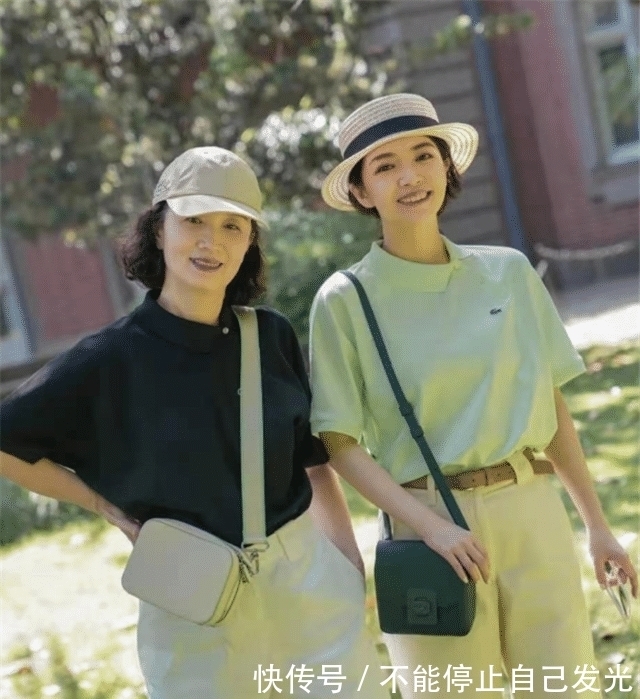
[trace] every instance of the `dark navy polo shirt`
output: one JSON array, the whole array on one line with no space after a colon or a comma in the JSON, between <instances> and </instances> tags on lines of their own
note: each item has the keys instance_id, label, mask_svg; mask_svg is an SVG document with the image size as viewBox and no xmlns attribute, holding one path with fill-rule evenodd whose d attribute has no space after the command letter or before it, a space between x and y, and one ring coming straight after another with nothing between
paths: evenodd
<instances>
[{"instance_id":1,"label":"dark navy polo shirt","mask_svg":"<svg viewBox=\"0 0 640 699\"><path fill-rule=\"evenodd\" d=\"M81 479L101 495L141 522L153 517L171 517L193 524L237 545L242 541L240 470L240 339L238 322L231 308L224 307L217 327L174 316L156 303L157 292L149 292L142 304L129 315L85 339L40 369L0 406L1 450L33 464L43 457L74 470ZM268 535L307 509L311 500L311 487L304 468L328 460L322 444L309 433L310 390L296 334L285 317L271 309L257 308L262 372L266 514Z\"/></svg>"}]
</instances>

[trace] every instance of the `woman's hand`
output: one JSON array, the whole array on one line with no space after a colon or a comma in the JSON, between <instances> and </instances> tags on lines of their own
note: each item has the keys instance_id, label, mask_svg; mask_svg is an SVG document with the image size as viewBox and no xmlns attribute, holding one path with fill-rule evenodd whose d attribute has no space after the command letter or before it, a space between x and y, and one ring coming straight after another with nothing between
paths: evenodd
<instances>
[{"instance_id":1,"label":"woman's hand","mask_svg":"<svg viewBox=\"0 0 640 699\"><path fill-rule=\"evenodd\" d=\"M473 534L443 518L421 503L409 492L394 481L391 477L351 436L332 432L323 432L320 436L331 458L331 463L336 471L368 500L395 519L401 520L408 528L417 533L426 544L449 562L462 580L467 583L469 577L475 581L489 581L489 562L486 550Z\"/></svg>"},{"instance_id":2,"label":"woman's hand","mask_svg":"<svg viewBox=\"0 0 640 699\"><path fill-rule=\"evenodd\" d=\"M329 463L308 467L307 472L311 483L313 496L309 511L317 527L365 578L365 569L361 554L356 541L346 500L336 473Z\"/></svg>"},{"instance_id":3,"label":"woman's hand","mask_svg":"<svg viewBox=\"0 0 640 699\"><path fill-rule=\"evenodd\" d=\"M116 506L99 496L95 510L98 514L102 516L111 524L117 527L122 531L132 544L134 544L138 536L141 525L138 521L130 517Z\"/></svg>"},{"instance_id":4,"label":"woman's hand","mask_svg":"<svg viewBox=\"0 0 640 699\"><path fill-rule=\"evenodd\" d=\"M465 584L470 576L476 583L482 580L488 582L490 571L489 560L486 550L474 534L438 516L438 522L423 539L426 544L448 561Z\"/></svg>"},{"instance_id":5,"label":"woman's hand","mask_svg":"<svg viewBox=\"0 0 640 699\"><path fill-rule=\"evenodd\" d=\"M627 553L614 536L608 527L588 529L589 550L594 564L596 577L602 589L607 585L625 584L628 579L631 583L631 591L634 598L638 598L638 576ZM612 570L617 570L617 578L607 575L606 564L610 562Z\"/></svg>"}]
</instances>

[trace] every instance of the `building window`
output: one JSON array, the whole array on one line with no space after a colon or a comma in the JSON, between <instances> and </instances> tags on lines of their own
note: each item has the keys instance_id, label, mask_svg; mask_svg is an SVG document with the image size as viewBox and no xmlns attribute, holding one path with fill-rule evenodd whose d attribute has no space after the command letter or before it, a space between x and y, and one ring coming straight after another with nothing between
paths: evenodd
<instances>
[{"instance_id":1,"label":"building window","mask_svg":"<svg viewBox=\"0 0 640 699\"><path fill-rule=\"evenodd\" d=\"M640 137L638 125L638 72L637 13L630 0L586 0L579 3L583 14L589 66L594 90L594 98L606 161L613 165L640 159Z\"/></svg>"},{"instance_id":2,"label":"building window","mask_svg":"<svg viewBox=\"0 0 640 699\"><path fill-rule=\"evenodd\" d=\"M26 361L33 356L28 342L25 318L18 299L18 293L12 268L5 248L6 242L9 237L5 231L5 239L0 242L0 367L16 364Z\"/></svg>"},{"instance_id":3,"label":"building window","mask_svg":"<svg viewBox=\"0 0 640 699\"><path fill-rule=\"evenodd\" d=\"M6 294L4 288L0 288L0 339L3 339L9 335L11 331L11 328L9 318L7 311L5 307Z\"/></svg>"}]
</instances>

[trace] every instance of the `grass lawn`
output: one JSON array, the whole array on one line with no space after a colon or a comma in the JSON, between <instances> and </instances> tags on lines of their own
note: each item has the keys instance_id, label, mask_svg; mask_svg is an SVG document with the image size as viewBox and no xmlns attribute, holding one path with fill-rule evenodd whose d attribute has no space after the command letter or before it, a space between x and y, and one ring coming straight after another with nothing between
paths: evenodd
<instances>
[{"instance_id":1,"label":"grass lawn","mask_svg":"<svg viewBox=\"0 0 640 699\"><path fill-rule=\"evenodd\" d=\"M136 602L120 588L120 575L130 547L123 534L97 521L70 524L58 532L34 535L0 553L0 659L0 696L6 699L52 697L63 699L139 699L144 696L135 651L135 626ZM599 494L613 530L638 562L640 521L638 456L639 447L640 390L638 386L640 350L630 344L611 348L594 348L583 353L589 371L564 388ZM604 676L612 666L622 663L640 687L640 620L635 602L631 622L622 622L608 597L597 586L588 558L582 526L571 503L565 498L574 530L583 569L584 590L588 600L599 667ZM361 543L365 539L365 558L370 572L372 548L375 542L370 520L376 513L348 484L345 488ZM377 633L372 582L369 575L368 622ZM611 691L604 696L614 698L637 696L636 692ZM379 643L381 664L389 664L383 643ZM48 642L48 634L53 634L60 644ZM571 671L567 671L566 680L572 680Z\"/></svg>"},{"instance_id":2,"label":"grass lawn","mask_svg":"<svg viewBox=\"0 0 640 699\"><path fill-rule=\"evenodd\" d=\"M613 532L629 552L636 567L640 567L640 547L638 537L640 530L640 432L640 390L639 385L640 351L639 346L626 345L618 347L593 348L583 354L588 371L566 386L565 394L577 427L598 494ZM618 663L623 663L635 679L637 693L640 684L640 616L637 602L633 603L631 622L623 622L606 594L601 591L596 581L586 549L583 529L576 511L563 490L563 494L583 557L584 585L590 610L595 647L601 672ZM614 697L632 696L630 692L610 691L605 696ZM609 679L604 686L611 684Z\"/></svg>"}]
</instances>

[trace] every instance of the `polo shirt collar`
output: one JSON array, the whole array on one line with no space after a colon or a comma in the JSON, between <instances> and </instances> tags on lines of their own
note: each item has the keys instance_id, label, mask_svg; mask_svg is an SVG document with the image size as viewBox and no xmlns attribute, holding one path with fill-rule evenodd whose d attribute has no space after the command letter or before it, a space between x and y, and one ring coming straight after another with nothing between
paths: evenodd
<instances>
[{"instance_id":1,"label":"polo shirt collar","mask_svg":"<svg viewBox=\"0 0 640 699\"><path fill-rule=\"evenodd\" d=\"M157 301L160 291L152 290L147 293L143 302L136 311L135 318L141 326L171 343L182 346L192 351L205 353L212 351L214 345L218 339L236 331L237 323L232 308L227 305L223 305L220 315L219 324L215 326L190 320L174 315L162 307Z\"/></svg>"},{"instance_id":2,"label":"polo shirt collar","mask_svg":"<svg viewBox=\"0 0 640 699\"><path fill-rule=\"evenodd\" d=\"M377 241L373 243L370 251L365 258L365 268L379 279L393 281L393 285L418 291L441 292L445 290L453 272L461 267L461 261L471 254L462 247L455 244L447 238L442 236L451 260L445 264L430 264L408 261L390 254L381 247L381 242Z\"/></svg>"}]
</instances>

